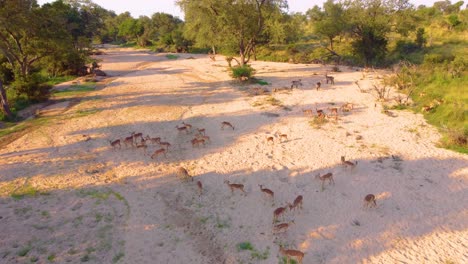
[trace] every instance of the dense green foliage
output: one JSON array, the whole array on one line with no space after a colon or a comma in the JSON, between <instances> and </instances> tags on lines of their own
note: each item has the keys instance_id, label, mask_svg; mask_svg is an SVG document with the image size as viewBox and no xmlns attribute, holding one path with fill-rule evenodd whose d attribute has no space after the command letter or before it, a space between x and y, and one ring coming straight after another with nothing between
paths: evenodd
<instances>
[{"instance_id":1,"label":"dense green foliage","mask_svg":"<svg viewBox=\"0 0 468 264\"><path fill-rule=\"evenodd\" d=\"M282 28L280 21L282 13L282 9L286 7L286 1L282 0L243 0L239 1L227 0L178 0L177 3L185 13L185 18L187 26L186 35L200 41L204 44L213 46L226 45L235 48L240 57L240 64L243 65L249 62L251 56L255 51L257 43L269 40L262 38L262 34L268 34L268 29L273 29L275 24ZM269 23L270 27L265 27L266 21Z\"/></svg>"},{"instance_id":2,"label":"dense green foliage","mask_svg":"<svg viewBox=\"0 0 468 264\"><path fill-rule=\"evenodd\" d=\"M255 72L255 71L250 65L246 64L245 65L241 65L232 67L231 70L231 74L232 78L240 80L246 80L251 78Z\"/></svg>"},{"instance_id":3,"label":"dense green foliage","mask_svg":"<svg viewBox=\"0 0 468 264\"><path fill-rule=\"evenodd\" d=\"M48 79L61 75L77 75L85 73L84 66L88 61L88 56L91 49L92 39L98 34L101 27L98 10L105 10L92 4L85 6L80 4L76 1L58 1L38 7L35 0L8 0L0 2L0 83L0 92L3 92L1 110L8 118L12 118L15 111L27 102L36 102L48 99L50 87L47 83ZM12 108L13 112L9 112L8 105Z\"/></svg>"}]
</instances>

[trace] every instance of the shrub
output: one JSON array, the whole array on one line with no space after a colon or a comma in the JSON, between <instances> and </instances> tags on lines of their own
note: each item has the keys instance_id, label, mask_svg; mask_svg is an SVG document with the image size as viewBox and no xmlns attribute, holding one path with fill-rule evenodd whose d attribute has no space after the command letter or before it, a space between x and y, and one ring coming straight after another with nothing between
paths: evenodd
<instances>
[{"instance_id":1,"label":"shrub","mask_svg":"<svg viewBox=\"0 0 468 264\"><path fill-rule=\"evenodd\" d=\"M240 66L236 66L231 68L231 74L232 78L242 80L247 80L251 78L254 75L255 71L251 66L246 64L247 65Z\"/></svg>"},{"instance_id":2,"label":"shrub","mask_svg":"<svg viewBox=\"0 0 468 264\"><path fill-rule=\"evenodd\" d=\"M254 249L253 245L249 242L243 242L238 244L237 243L237 247L238 251L245 250L254 250Z\"/></svg>"},{"instance_id":3,"label":"shrub","mask_svg":"<svg viewBox=\"0 0 468 264\"><path fill-rule=\"evenodd\" d=\"M42 81L39 76L34 75L27 78L19 78L12 83L11 85L18 95L23 94L27 96L28 100L35 102L45 101L49 98L50 94L50 90L52 86L46 83L41 83Z\"/></svg>"},{"instance_id":4,"label":"shrub","mask_svg":"<svg viewBox=\"0 0 468 264\"><path fill-rule=\"evenodd\" d=\"M427 64L432 65L442 63L447 61L449 62L453 60L454 58L455 57L451 54L426 54L424 57L424 63Z\"/></svg>"}]
</instances>

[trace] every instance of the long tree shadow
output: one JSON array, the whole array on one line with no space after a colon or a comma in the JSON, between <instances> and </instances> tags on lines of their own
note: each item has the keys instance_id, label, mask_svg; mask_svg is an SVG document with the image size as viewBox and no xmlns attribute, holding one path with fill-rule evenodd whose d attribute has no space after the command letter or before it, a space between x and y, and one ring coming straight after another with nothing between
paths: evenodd
<instances>
[{"instance_id":1,"label":"long tree shadow","mask_svg":"<svg viewBox=\"0 0 468 264\"><path fill-rule=\"evenodd\" d=\"M394 243L410 244L425 237L440 236L448 232L455 234L467 229L465 203L456 201L465 201L466 181L463 175L466 165L466 159L423 159L409 160L395 156L384 156L374 160L358 160L357 167L350 171L337 162L331 166L272 169L255 169L247 162L236 170L212 167L206 168L204 164L195 162L188 168L193 180L185 181L177 176L177 169L154 173L152 164L143 164L140 174L130 170L121 178L108 180L101 177L114 165L106 164L101 170L93 172L98 180L62 190L67 185L57 188L48 186L47 182L31 181L38 193L16 191L16 198L1 198L2 208L0 212L2 230L22 230L18 232L7 232L0 245L4 260L13 261L36 257L42 260L53 254L57 260L70 261L93 256L96 261L106 261L120 254L123 259L137 247L140 254L148 254L153 260L176 264L184 255L172 254L170 261L164 252L176 245L190 248L192 253L202 256L205 260L230 263L247 260L235 247L241 242L248 241L260 251L270 248L273 260L280 244L306 252L305 262L334 263L359 262L398 250ZM283 222L296 221L284 234L272 234L273 209L292 202L299 195L304 196L303 209L289 212L279 220ZM166 243L155 248L152 243L141 243L124 248L120 241L133 242L134 238L150 242L155 237L166 239ZM372 192L377 198L377 208L363 209L363 196ZM324 190L316 176L333 172L335 185L325 184ZM441 245L448 246L441 257L456 258L458 249L449 247L455 241L447 241ZM409 248L415 259L440 248ZM260 191L259 183L275 192L274 202ZM237 190L231 191L224 181L244 185L245 194ZM199 193L196 181L202 182L203 192ZM180 239L172 241L168 238L177 233ZM128 167L139 163L126 161ZM79 243L85 237L88 242Z\"/></svg>"}]
</instances>

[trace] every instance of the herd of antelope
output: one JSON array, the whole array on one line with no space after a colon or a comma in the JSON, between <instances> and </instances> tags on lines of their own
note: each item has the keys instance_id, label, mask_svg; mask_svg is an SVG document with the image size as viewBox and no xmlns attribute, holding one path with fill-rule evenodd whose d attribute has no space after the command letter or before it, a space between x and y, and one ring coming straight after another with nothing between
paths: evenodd
<instances>
[{"instance_id":1,"label":"herd of antelope","mask_svg":"<svg viewBox=\"0 0 468 264\"><path fill-rule=\"evenodd\" d=\"M167 142L162 142L160 137L153 138L148 135L144 138L142 133L133 133L129 136L109 142L112 148L117 149L121 149L123 144L127 148L131 148L142 149L146 156L149 144L156 145L159 147L150 156L152 160L163 154L165 158L171 144ZM295 224L294 220L284 222L287 212L302 211L304 197L299 194L291 203L287 202L284 206L274 209L272 215L272 234L277 235L277 234L287 232L290 227ZM204 128L195 128L190 124L183 122L175 127L178 133L183 133L187 135L194 135L190 141L193 148L203 146L211 142ZM338 107L327 108L328 113L325 113L325 109L319 109L315 106L316 117L320 119L331 118L338 120L339 112L348 112L352 111L354 107L352 103L346 103ZM298 250L292 249L286 249L279 245L279 252L287 258L287 263L289 263L291 258L295 258L298 263L302 263L304 253ZM335 184L332 172L328 172L322 175L319 174L314 177L321 182L321 189L323 192L326 181L330 186ZM225 180L224 182L230 190L232 196L236 190L247 196L244 184L235 183ZM375 194L368 194L363 198L364 208L371 208L377 206ZM267 144L274 144L275 137L279 137L281 143L288 141L288 135L277 132L272 136L268 136L266 139ZM275 192L259 184L259 189L267 198L271 200L273 207L275 203ZM177 171L177 175L184 180L189 180L194 181L194 177L184 167L179 167ZM300 78L299 80L293 80L290 87L272 89L274 93L283 90L291 90L303 85ZM357 161L353 162L346 160L345 156L341 156L341 164L346 168L354 169L357 165ZM201 180L196 180L196 187L198 190L198 195L202 196L205 192L204 186ZM236 128L229 122L223 121L220 127L222 131L226 128L234 130ZM325 76L326 84L335 85L334 76L329 76L326 72ZM260 95L269 91L261 88L255 88L252 92L256 95ZM302 112L307 116L315 117L313 109L303 109ZM317 92L322 86L322 82L318 81L315 85Z\"/></svg>"},{"instance_id":2,"label":"herd of antelope","mask_svg":"<svg viewBox=\"0 0 468 264\"><path fill-rule=\"evenodd\" d=\"M153 138L148 135L145 137L143 137L143 133L132 132L130 136L114 140L108 140L111 146L114 150L122 148L122 144L126 147L124 148L142 149L144 154L147 155L147 150L150 144L159 146L159 148L154 151L150 157L155 160L158 156L163 155L165 158L171 144L169 142L165 142L161 141L161 137L155 137ZM206 144L211 142L210 137L206 135L206 129L200 128L193 129L192 125L184 122L183 121L181 126L178 125L175 127L179 133L183 132L187 134L192 134L193 130L197 130L194 138L190 141L193 148L201 146L205 146ZM221 130L227 127L234 130L234 126L230 122L224 121L221 124Z\"/></svg>"},{"instance_id":3,"label":"herd of antelope","mask_svg":"<svg viewBox=\"0 0 468 264\"><path fill-rule=\"evenodd\" d=\"M148 144L150 143L154 145L158 145L160 147L156 150L155 150L151 156L152 159L157 158L160 154L165 156L168 151L171 144L167 142L163 142L160 137L155 137L153 138L148 135L144 138L142 133L132 132L130 136L119 139L113 140L109 140L111 147L115 149L122 149L122 142L126 148L142 149L145 156L147 154L147 150L149 146Z\"/></svg>"},{"instance_id":4,"label":"herd of antelope","mask_svg":"<svg viewBox=\"0 0 468 264\"><path fill-rule=\"evenodd\" d=\"M302 210L303 206L303 201L304 199L302 195L298 195L292 203L286 202L284 206L274 209L272 216L272 234L276 235L287 232L290 227L295 224L294 220L285 222L284 219L287 212L292 212L298 210ZM302 263L302 260L305 254L299 250L291 249L285 249L280 245L279 252L287 257L287 262L288 264L291 258L295 258L298 263ZM243 195L247 195L244 184L236 183L232 183L228 180L223 181L230 190L233 196L235 191L241 192ZM329 172L322 175L316 175L316 179L318 179L322 182L321 186L323 191L325 182L328 181L330 185L335 183L333 176L333 173ZM368 194L363 199L364 203L363 207L368 208L377 207L375 194ZM272 201L272 205L274 206L275 194L271 189L266 188L262 185L258 185L260 192L264 194L268 199ZM180 167L177 172L178 176L185 180L191 179L193 181L193 175L190 175L186 169L182 167ZM341 162L344 167L353 169L358 164L357 161L353 162L346 160L344 156L341 157ZM199 180L196 183L200 197L204 192L203 183Z\"/></svg>"}]
</instances>

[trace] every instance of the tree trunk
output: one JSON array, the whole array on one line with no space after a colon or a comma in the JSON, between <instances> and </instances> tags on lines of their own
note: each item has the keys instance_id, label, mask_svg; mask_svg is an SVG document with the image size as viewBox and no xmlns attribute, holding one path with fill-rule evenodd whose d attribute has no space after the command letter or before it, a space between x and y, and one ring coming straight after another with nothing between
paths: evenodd
<instances>
[{"instance_id":1,"label":"tree trunk","mask_svg":"<svg viewBox=\"0 0 468 264\"><path fill-rule=\"evenodd\" d=\"M243 52L241 50L240 55L240 66L244 66L245 64L245 56Z\"/></svg>"},{"instance_id":2,"label":"tree trunk","mask_svg":"<svg viewBox=\"0 0 468 264\"><path fill-rule=\"evenodd\" d=\"M7 119L11 120L13 119L13 115L9 107L8 103L5 88L4 90L2 82L0 79L0 105L2 112L6 115Z\"/></svg>"},{"instance_id":3,"label":"tree trunk","mask_svg":"<svg viewBox=\"0 0 468 264\"><path fill-rule=\"evenodd\" d=\"M212 51L213 55L216 55L216 50L214 44L212 47Z\"/></svg>"},{"instance_id":4,"label":"tree trunk","mask_svg":"<svg viewBox=\"0 0 468 264\"><path fill-rule=\"evenodd\" d=\"M334 50L333 47L333 38L331 37L329 38L330 42L330 50L334 51L332 50Z\"/></svg>"},{"instance_id":5,"label":"tree trunk","mask_svg":"<svg viewBox=\"0 0 468 264\"><path fill-rule=\"evenodd\" d=\"M256 50L255 46L252 47L253 59L255 61L257 61Z\"/></svg>"}]
</instances>

